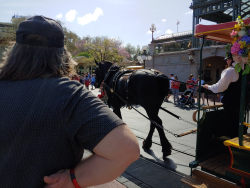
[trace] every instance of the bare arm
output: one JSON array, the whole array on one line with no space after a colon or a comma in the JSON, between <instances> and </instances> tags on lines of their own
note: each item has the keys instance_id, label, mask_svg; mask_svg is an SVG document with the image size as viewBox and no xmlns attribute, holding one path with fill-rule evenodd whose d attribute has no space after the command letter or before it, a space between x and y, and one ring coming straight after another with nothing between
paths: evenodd
<instances>
[{"instance_id":1,"label":"bare arm","mask_svg":"<svg viewBox=\"0 0 250 188\"><path fill-rule=\"evenodd\" d=\"M113 180L123 173L126 168L133 162L139 158L140 153L138 145L136 138L130 129L125 125L121 125L111 131L93 150L95 153L85 160L81 161L75 168L75 173L76 179L78 183L82 188L102 184ZM59 185L59 181L65 180L64 186L56 186L52 187L54 188L64 187L73 188L69 175L69 170L66 170L58 174L57 180L54 174L49 177L46 176L43 180L47 183L50 183L46 186L49 188L52 184L57 184Z\"/></svg>"}]
</instances>

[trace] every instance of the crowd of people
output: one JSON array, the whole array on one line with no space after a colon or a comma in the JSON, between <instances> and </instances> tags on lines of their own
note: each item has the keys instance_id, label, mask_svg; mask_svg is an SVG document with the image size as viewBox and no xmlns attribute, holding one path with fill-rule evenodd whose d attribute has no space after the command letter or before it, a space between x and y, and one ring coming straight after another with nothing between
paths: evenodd
<instances>
[{"instance_id":1,"label":"crowd of people","mask_svg":"<svg viewBox=\"0 0 250 188\"><path fill-rule=\"evenodd\" d=\"M85 88L89 90L89 86L91 86L91 90L95 89L95 74L92 74L91 76L91 74L87 72L86 74L82 74L78 75L78 74L71 76L70 75L71 80L76 80L80 82L80 83L84 85Z\"/></svg>"},{"instance_id":2,"label":"crowd of people","mask_svg":"<svg viewBox=\"0 0 250 188\"><path fill-rule=\"evenodd\" d=\"M169 92L167 96L165 97L164 102L169 102L169 98L172 94L174 99L174 104L179 104L180 98L179 96L180 82L178 79L177 75L171 74L169 76L171 80L169 80ZM195 85L199 85L199 81L201 80L201 85L204 85L205 83L202 77L200 80L199 76L199 74L197 79L194 78L193 74L191 74L188 76L188 80L186 82L186 89L192 92L193 94L193 98L197 97L197 103L195 103L197 106L199 99L199 94L198 96L199 91L199 87L195 86ZM205 105L205 98L204 96L205 90L202 86L201 88L201 91L202 105ZM194 85L192 85L193 83Z\"/></svg>"}]
</instances>

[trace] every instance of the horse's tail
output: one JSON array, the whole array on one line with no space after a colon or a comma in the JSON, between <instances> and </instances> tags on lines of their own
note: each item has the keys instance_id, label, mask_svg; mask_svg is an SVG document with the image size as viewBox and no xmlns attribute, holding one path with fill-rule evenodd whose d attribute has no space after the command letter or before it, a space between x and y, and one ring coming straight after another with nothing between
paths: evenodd
<instances>
[{"instance_id":1,"label":"horse's tail","mask_svg":"<svg viewBox=\"0 0 250 188\"><path fill-rule=\"evenodd\" d=\"M167 96L169 91L169 80L167 76L163 74L159 74L158 76L157 74L157 80L160 90L160 92L165 94L165 96Z\"/></svg>"}]
</instances>

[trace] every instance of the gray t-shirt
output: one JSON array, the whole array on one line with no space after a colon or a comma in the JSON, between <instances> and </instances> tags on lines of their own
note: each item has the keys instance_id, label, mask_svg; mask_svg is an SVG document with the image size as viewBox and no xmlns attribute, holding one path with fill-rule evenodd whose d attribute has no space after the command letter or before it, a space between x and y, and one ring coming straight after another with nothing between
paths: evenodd
<instances>
[{"instance_id":1,"label":"gray t-shirt","mask_svg":"<svg viewBox=\"0 0 250 188\"><path fill-rule=\"evenodd\" d=\"M0 81L0 180L0 187L17 188L38 188L46 186L43 180L45 175L50 175L62 169L73 168L81 159L85 148L92 151L95 146L111 131L116 127L124 123L99 99L86 89L77 81L72 81L67 78L37 78L37 79L18 81Z\"/></svg>"}]
</instances>

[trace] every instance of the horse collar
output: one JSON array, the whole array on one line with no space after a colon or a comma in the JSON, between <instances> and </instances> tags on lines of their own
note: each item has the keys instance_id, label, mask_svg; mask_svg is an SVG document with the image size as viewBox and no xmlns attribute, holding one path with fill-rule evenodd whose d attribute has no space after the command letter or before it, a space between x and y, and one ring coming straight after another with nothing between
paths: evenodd
<instances>
[{"instance_id":1,"label":"horse collar","mask_svg":"<svg viewBox=\"0 0 250 188\"><path fill-rule=\"evenodd\" d=\"M104 83L105 85L107 81L109 76L110 76L111 72L119 71L119 67L115 66L113 66L115 67L111 66L108 71L106 75L105 74Z\"/></svg>"}]
</instances>

